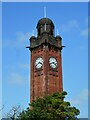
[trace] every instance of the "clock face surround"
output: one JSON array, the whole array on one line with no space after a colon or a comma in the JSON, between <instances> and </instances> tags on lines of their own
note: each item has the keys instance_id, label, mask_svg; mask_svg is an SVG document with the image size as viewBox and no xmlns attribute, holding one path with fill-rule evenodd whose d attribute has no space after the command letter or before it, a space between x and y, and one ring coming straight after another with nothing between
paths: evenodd
<instances>
[{"instance_id":1,"label":"clock face surround","mask_svg":"<svg viewBox=\"0 0 90 120\"><path fill-rule=\"evenodd\" d=\"M39 69L42 67L43 63L43 61L44 61L42 57L38 57L35 61L35 66L38 70Z\"/></svg>"},{"instance_id":2,"label":"clock face surround","mask_svg":"<svg viewBox=\"0 0 90 120\"><path fill-rule=\"evenodd\" d=\"M49 60L50 67L55 69L57 66L57 62L56 58L52 57L50 57Z\"/></svg>"}]
</instances>

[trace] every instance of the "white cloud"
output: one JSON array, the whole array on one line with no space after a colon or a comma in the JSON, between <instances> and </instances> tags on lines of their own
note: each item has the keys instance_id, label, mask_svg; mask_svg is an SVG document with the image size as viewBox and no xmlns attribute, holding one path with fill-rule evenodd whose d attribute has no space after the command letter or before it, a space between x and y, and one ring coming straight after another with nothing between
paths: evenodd
<instances>
[{"instance_id":1,"label":"white cloud","mask_svg":"<svg viewBox=\"0 0 90 120\"><path fill-rule=\"evenodd\" d=\"M8 69L13 70L17 69L18 66L18 69L22 69L20 70L25 69L30 70L30 64L24 63L17 63L19 64L7 65L5 67L6 69L10 68Z\"/></svg>"},{"instance_id":2,"label":"white cloud","mask_svg":"<svg viewBox=\"0 0 90 120\"><path fill-rule=\"evenodd\" d=\"M69 21L66 25L62 25L62 31L69 32L75 29L79 30L79 25L77 21L75 20L71 20L73 21Z\"/></svg>"},{"instance_id":3,"label":"white cloud","mask_svg":"<svg viewBox=\"0 0 90 120\"><path fill-rule=\"evenodd\" d=\"M83 37L88 37L89 32L90 34L90 29L88 29L88 18L86 16L84 24L86 27L86 28L80 30L80 35Z\"/></svg>"},{"instance_id":4,"label":"white cloud","mask_svg":"<svg viewBox=\"0 0 90 120\"><path fill-rule=\"evenodd\" d=\"M88 91L89 90L85 89L80 93L79 98L82 100L87 100L88 96Z\"/></svg>"},{"instance_id":5,"label":"white cloud","mask_svg":"<svg viewBox=\"0 0 90 120\"><path fill-rule=\"evenodd\" d=\"M88 91L89 90L85 89L84 90L80 92L77 96L74 97L69 100L70 101L72 105L77 105L78 106L84 104L84 103L88 104L88 95L89 97L88 92ZM87 103L86 103L86 102L87 102Z\"/></svg>"},{"instance_id":6,"label":"white cloud","mask_svg":"<svg viewBox=\"0 0 90 120\"><path fill-rule=\"evenodd\" d=\"M19 47L20 48L26 45L27 42L29 42L29 39L32 34L33 33L27 32L28 33L17 32L16 35L15 39L11 40L12 39L8 40L3 40L3 47L11 47L9 48L14 47Z\"/></svg>"},{"instance_id":7,"label":"white cloud","mask_svg":"<svg viewBox=\"0 0 90 120\"><path fill-rule=\"evenodd\" d=\"M20 67L24 69L28 69L29 70L30 69L30 65L26 63L27 64L20 64Z\"/></svg>"},{"instance_id":8,"label":"white cloud","mask_svg":"<svg viewBox=\"0 0 90 120\"><path fill-rule=\"evenodd\" d=\"M90 28L88 31L88 19L87 17L84 21L84 23L82 23L86 26L83 30L81 27L78 21L76 20L74 20L67 22L67 24L62 25L62 30L60 30L64 32L68 32L73 33L71 32L75 33L72 31L76 30L74 31L78 31L78 35L82 36L83 37L88 37L88 34L90 34Z\"/></svg>"},{"instance_id":9,"label":"white cloud","mask_svg":"<svg viewBox=\"0 0 90 120\"><path fill-rule=\"evenodd\" d=\"M29 79L29 78L26 77L17 73L11 73L10 78L9 77L10 81L11 84L21 85L26 84Z\"/></svg>"},{"instance_id":10,"label":"white cloud","mask_svg":"<svg viewBox=\"0 0 90 120\"><path fill-rule=\"evenodd\" d=\"M31 33L27 32L28 33L17 32L16 35L18 41L23 42L27 40L27 38L28 40L31 35Z\"/></svg>"},{"instance_id":11,"label":"white cloud","mask_svg":"<svg viewBox=\"0 0 90 120\"><path fill-rule=\"evenodd\" d=\"M85 29L81 31L81 36L88 37L88 29Z\"/></svg>"}]
</instances>

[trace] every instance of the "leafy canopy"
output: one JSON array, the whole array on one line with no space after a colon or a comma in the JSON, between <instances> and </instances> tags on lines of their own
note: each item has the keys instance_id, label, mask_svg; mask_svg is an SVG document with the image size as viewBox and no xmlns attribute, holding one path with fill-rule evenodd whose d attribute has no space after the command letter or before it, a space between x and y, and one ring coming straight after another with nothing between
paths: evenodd
<instances>
[{"instance_id":1,"label":"leafy canopy","mask_svg":"<svg viewBox=\"0 0 90 120\"><path fill-rule=\"evenodd\" d=\"M51 95L47 96L45 96L42 98L38 98L30 103L29 105L30 105L27 109L21 112L18 118L20 120L77 120L77 116L79 115L80 111L74 107L71 107L70 102L68 102L64 101L65 95L67 95L67 93L65 92L61 92L63 93L55 93Z\"/></svg>"}]
</instances>

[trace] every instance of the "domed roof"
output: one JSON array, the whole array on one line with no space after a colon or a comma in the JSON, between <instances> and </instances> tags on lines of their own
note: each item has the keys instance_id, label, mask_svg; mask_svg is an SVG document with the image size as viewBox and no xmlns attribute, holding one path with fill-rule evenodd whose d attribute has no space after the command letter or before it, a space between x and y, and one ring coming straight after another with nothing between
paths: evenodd
<instances>
[{"instance_id":1,"label":"domed roof","mask_svg":"<svg viewBox=\"0 0 90 120\"><path fill-rule=\"evenodd\" d=\"M54 28L54 25L51 19L47 18L43 18L39 20L37 24L37 29L40 25L44 25L46 23L48 25L52 25Z\"/></svg>"}]
</instances>

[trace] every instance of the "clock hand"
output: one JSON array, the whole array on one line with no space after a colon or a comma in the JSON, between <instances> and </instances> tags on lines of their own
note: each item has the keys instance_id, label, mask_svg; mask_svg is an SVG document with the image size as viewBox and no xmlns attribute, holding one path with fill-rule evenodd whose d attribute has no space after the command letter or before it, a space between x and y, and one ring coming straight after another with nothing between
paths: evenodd
<instances>
[{"instance_id":1,"label":"clock hand","mask_svg":"<svg viewBox=\"0 0 90 120\"><path fill-rule=\"evenodd\" d=\"M53 62L51 64L57 65L57 63Z\"/></svg>"},{"instance_id":2,"label":"clock hand","mask_svg":"<svg viewBox=\"0 0 90 120\"><path fill-rule=\"evenodd\" d=\"M43 64L41 62L38 63Z\"/></svg>"},{"instance_id":3,"label":"clock hand","mask_svg":"<svg viewBox=\"0 0 90 120\"><path fill-rule=\"evenodd\" d=\"M53 62L49 63L51 64L55 63Z\"/></svg>"},{"instance_id":4,"label":"clock hand","mask_svg":"<svg viewBox=\"0 0 90 120\"><path fill-rule=\"evenodd\" d=\"M53 62L51 63L55 64L57 63Z\"/></svg>"},{"instance_id":5,"label":"clock hand","mask_svg":"<svg viewBox=\"0 0 90 120\"><path fill-rule=\"evenodd\" d=\"M57 65L57 63L54 63L54 65Z\"/></svg>"},{"instance_id":6,"label":"clock hand","mask_svg":"<svg viewBox=\"0 0 90 120\"><path fill-rule=\"evenodd\" d=\"M43 64L40 62L38 62L38 64L36 66L39 64Z\"/></svg>"}]
</instances>

